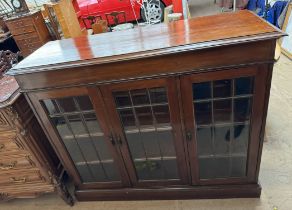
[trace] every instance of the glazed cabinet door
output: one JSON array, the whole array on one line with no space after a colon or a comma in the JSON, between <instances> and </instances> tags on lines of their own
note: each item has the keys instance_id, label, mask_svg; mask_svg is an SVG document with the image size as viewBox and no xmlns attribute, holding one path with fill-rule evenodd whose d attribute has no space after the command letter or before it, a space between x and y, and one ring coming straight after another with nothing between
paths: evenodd
<instances>
[{"instance_id":1,"label":"glazed cabinet door","mask_svg":"<svg viewBox=\"0 0 292 210\"><path fill-rule=\"evenodd\" d=\"M34 93L30 93L29 97L33 105L36 109L48 136L50 136L52 143L68 172L80 189L85 188L105 188L129 186L130 182L119 151L113 145L113 137L105 115L104 109L105 109L101 95L97 88L87 88L70 88Z\"/></svg>"},{"instance_id":2,"label":"glazed cabinet door","mask_svg":"<svg viewBox=\"0 0 292 210\"><path fill-rule=\"evenodd\" d=\"M263 115L265 92L266 69L259 69L258 66L245 68L189 75L181 77L181 92L182 96L186 138L188 146L190 164L192 173L192 180L193 184L215 184L238 183L255 182L261 127Z\"/></svg>"},{"instance_id":3,"label":"glazed cabinet door","mask_svg":"<svg viewBox=\"0 0 292 210\"><path fill-rule=\"evenodd\" d=\"M177 97L176 80L172 78L166 79L159 79L138 81L109 85L101 87L103 96L109 110L108 114L114 127L117 143L121 150L132 182L134 186L151 186L177 184L184 184L188 183L188 174L184 151L184 146L181 129L179 105L179 101Z\"/></svg>"}]
</instances>

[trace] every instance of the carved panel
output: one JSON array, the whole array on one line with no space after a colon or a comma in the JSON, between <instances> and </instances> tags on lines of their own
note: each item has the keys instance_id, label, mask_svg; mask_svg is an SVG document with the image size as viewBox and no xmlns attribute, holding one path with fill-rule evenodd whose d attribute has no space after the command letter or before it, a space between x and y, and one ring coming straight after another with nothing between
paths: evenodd
<instances>
[{"instance_id":1,"label":"carved panel","mask_svg":"<svg viewBox=\"0 0 292 210\"><path fill-rule=\"evenodd\" d=\"M53 180L50 170L55 171L54 166L49 163L47 158L50 158L50 150L42 152L44 150L46 150L46 146L39 145L39 141L45 140L46 136L39 131L40 127L23 95L22 95L10 106L4 108L0 108L0 134L2 142L0 142L0 151L5 151L5 160L0 161L0 173L6 175L2 179L0 187L0 201L6 201L18 197L35 197L40 195L45 192L51 192L55 189L62 197L66 202L72 205L73 201L64 184L60 181L58 176L54 174L55 179L58 179L57 185ZM26 169L35 169L34 173L30 171ZM31 192L26 190L31 186ZM14 187L14 184L18 184L17 188ZM11 147L6 147L7 144Z\"/></svg>"},{"instance_id":2,"label":"carved panel","mask_svg":"<svg viewBox=\"0 0 292 210\"><path fill-rule=\"evenodd\" d=\"M10 181L13 183L26 183L28 180L28 178L26 177L10 177Z\"/></svg>"},{"instance_id":3,"label":"carved panel","mask_svg":"<svg viewBox=\"0 0 292 210\"><path fill-rule=\"evenodd\" d=\"M8 112L10 111L6 108L2 109L0 109L0 129L3 128L7 127L11 127L11 123L12 124L8 117L7 116L7 112Z\"/></svg>"},{"instance_id":4,"label":"carved panel","mask_svg":"<svg viewBox=\"0 0 292 210\"><path fill-rule=\"evenodd\" d=\"M30 155L26 155L25 157L28 161L32 167L36 167L36 166L35 162L31 159Z\"/></svg>"},{"instance_id":5,"label":"carved panel","mask_svg":"<svg viewBox=\"0 0 292 210\"><path fill-rule=\"evenodd\" d=\"M0 163L0 169L3 170L7 170L14 169L16 167L17 161L14 161L10 163Z\"/></svg>"},{"instance_id":6,"label":"carved panel","mask_svg":"<svg viewBox=\"0 0 292 210\"><path fill-rule=\"evenodd\" d=\"M13 142L16 144L19 149L24 150L25 148L25 147L19 136L17 134L17 137L16 135L14 139L13 137Z\"/></svg>"},{"instance_id":7,"label":"carved panel","mask_svg":"<svg viewBox=\"0 0 292 210\"><path fill-rule=\"evenodd\" d=\"M47 180L41 173L39 170L38 172L37 172L39 177L42 181L46 182Z\"/></svg>"}]
</instances>

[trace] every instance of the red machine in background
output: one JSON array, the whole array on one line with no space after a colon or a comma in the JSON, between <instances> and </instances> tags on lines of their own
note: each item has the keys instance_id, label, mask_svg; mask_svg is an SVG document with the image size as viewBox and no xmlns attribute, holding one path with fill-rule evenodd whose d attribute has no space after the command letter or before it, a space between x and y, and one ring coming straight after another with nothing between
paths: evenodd
<instances>
[{"instance_id":1,"label":"red machine in background","mask_svg":"<svg viewBox=\"0 0 292 210\"><path fill-rule=\"evenodd\" d=\"M83 18L90 16L101 16L101 18L106 20L106 14L113 12L121 12L121 11L125 12L127 22L136 21L142 19L145 21L158 22L163 20L164 8L172 4L172 0L148 0L143 2L143 0L73 0L73 4L75 8L78 17Z\"/></svg>"}]
</instances>

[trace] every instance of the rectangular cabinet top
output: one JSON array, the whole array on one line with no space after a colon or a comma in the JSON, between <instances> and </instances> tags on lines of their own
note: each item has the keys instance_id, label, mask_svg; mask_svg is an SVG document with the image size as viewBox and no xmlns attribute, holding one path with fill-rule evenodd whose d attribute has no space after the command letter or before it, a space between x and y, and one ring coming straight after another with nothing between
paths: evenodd
<instances>
[{"instance_id":1,"label":"rectangular cabinet top","mask_svg":"<svg viewBox=\"0 0 292 210\"><path fill-rule=\"evenodd\" d=\"M29 56L9 71L7 75L13 75L68 68L108 63L168 54L214 47L247 42L278 38L284 35L281 31L266 22L249 11L246 10L233 13L225 13L217 15L201 17L192 19L173 22L169 24L160 24L142 27L124 31L107 33L89 36L84 36L72 39L67 39L49 42Z\"/></svg>"}]
</instances>

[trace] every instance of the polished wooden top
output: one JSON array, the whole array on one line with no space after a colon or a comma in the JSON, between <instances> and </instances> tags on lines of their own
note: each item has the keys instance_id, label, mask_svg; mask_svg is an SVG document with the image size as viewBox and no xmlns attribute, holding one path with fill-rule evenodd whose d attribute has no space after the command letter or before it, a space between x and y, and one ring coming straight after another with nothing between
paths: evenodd
<instances>
[{"instance_id":1,"label":"polished wooden top","mask_svg":"<svg viewBox=\"0 0 292 210\"><path fill-rule=\"evenodd\" d=\"M107 33L90 36L84 36L76 38L49 42L36 51L10 70L7 74L13 75L58 69L70 68L78 66L84 66L107 63L140 58L167 54L179 52L233 44L259 40L278 38L284 34L249 11L241 11L233 13L224 13L217 15L201 17L188 20L184 20L173 22L169 24L160 24L149 26L136 28L131 30Z\"/></svg>"}]
</instances>

